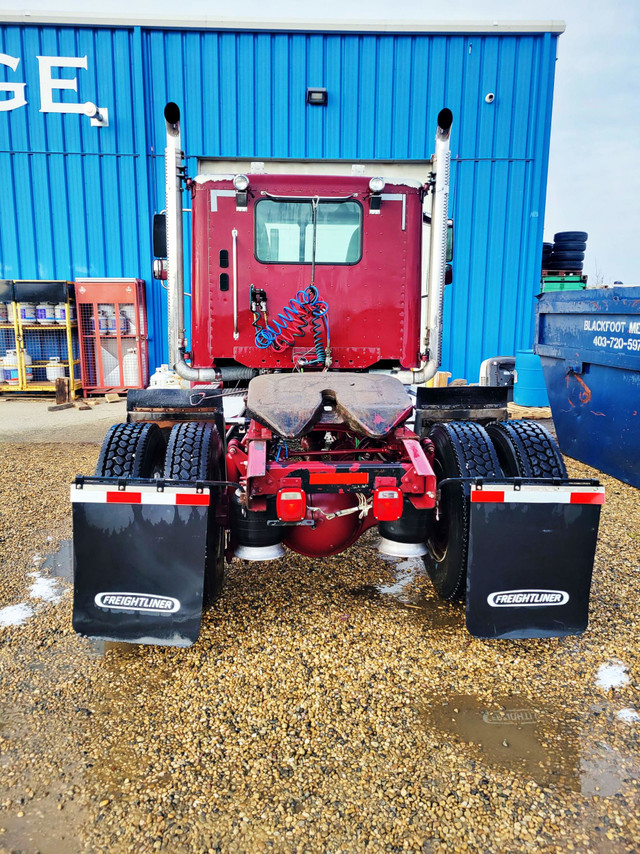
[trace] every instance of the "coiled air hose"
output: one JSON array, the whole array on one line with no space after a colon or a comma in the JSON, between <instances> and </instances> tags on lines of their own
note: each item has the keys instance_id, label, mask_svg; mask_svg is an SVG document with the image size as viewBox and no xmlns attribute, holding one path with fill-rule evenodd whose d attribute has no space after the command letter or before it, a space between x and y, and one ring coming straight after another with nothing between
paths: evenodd
<instances>
[{"instance_id":1,"label":"coiled air hose","mask_svg":"<svg viewBox=\"0 0 640 854\"><path fill-rule=\"evenodd\" d=\"M321 300L316 285L311 285L304 290L300 290L278 314L268 323L265 316L265 326L259 324L259 314L254 311L255 345L261 349L272 348L277 352L293 346L296 338L305 337L306 327L310 324L314 342L315 358L307 361L308 364L324 364L326 360L326 349L323 341L322 326L326 329L328 338L328 325L326 316L328 309L327 303Z\"/></svg>"}]
</instances>

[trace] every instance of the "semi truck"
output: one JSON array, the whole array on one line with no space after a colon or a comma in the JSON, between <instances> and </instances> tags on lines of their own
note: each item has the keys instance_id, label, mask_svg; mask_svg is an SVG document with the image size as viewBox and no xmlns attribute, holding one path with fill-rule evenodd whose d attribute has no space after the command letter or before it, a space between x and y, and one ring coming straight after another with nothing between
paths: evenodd
<instances>
[{"instance_id":1,"label":"semi truck","mask_svg":"<svg viewBox=\"0 0 640 854\"><path fill-rule=\"evenodd\" d=\"M550 434L534 421L508 419L505 387L473 386L437 388L431 385L442 359L443 293L452 280L452 225L448 210L452 112L445 108L438 114L434 153L420 180L355 169L348 174L270 174L265 170L186 176L178 105L166 105L166 211L154 219L155 274L167 287L169 363L149 388L128 392L126 422L112 426L104 440L94 475L78 476L71 487L74 537L74 629L84 636L127 642L187 646L198 640L203 608L215 605L229 560L275 561L288 550L319 560L350 548L368 529L378 528L374 548L386 556L421 558L437 594L447 601L464 600L468 632L479 637L548 637L582 632L587 627L590 585L603 491L598 481L569 479L561 453ZM191 208L191 337L187 345L183 261L183 210Z\"/></svg>"}]
</instances>

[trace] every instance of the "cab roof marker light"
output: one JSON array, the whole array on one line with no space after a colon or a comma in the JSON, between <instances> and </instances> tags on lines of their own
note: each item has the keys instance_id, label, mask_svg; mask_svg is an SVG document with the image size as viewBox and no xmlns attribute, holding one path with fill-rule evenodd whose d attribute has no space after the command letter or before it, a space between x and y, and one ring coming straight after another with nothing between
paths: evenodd
<instances>
[{"instance_id":1,"label":"cab roof marker light","mask_svg":"<svg viewBox=\"0 0 640 854\"><path fill-rule=\"evenodd\" d=\"M244 192L248 189L249 185L249 178L244 174L236 174L233 179L233 183L236 190L240 192Z\"/></svg>"}]
</instances>

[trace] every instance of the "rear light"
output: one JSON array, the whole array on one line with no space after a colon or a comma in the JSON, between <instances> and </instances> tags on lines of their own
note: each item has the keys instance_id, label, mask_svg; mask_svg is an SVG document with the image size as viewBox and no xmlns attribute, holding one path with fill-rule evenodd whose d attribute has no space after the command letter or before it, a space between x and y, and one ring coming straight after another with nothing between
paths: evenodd
<instances>
[{"instance_id":1,"label":"rear light","mask_svg":"<svg viewBox=\"0 0 640 854\"><path fill-rule=\"evenodd\" d=\"M304 491L300 489L282 489L277 493L276 502L276 510L279 521L292 522L302 521L306 514L306 495Z\"/></svg>"},{"instance_id":2,"label":"rear light","mask_svg":"<svg viewBox=\"0 0 640 854\"><path fill-rule=\"evenodd\" d=\"M373 500L373 515L379 521L396 521L401 518L403 509L403 496L401 490L396 488L379 488L374 491Z\"/></svg>"}]
</instances>

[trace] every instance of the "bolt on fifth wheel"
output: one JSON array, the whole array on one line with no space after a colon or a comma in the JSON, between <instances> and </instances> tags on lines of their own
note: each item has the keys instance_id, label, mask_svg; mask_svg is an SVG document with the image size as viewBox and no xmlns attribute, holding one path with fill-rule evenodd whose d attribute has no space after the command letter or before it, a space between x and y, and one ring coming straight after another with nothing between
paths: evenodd
<instances>
[{"instance_id":1,"label":"bolt on fifth wheel","mask_svg":"<svg viewBox=\"0 0 640 854\"><path fill-rule=\"evenodd\" d=\"M448 216L451 111L443 108L438 117L434 155L424 168L424 180L392 178L374 170L368 175L233 174L185 176L178 106L166 104L166 213L154 221L155 273L168 287L169 366L155 373L153 388L128 392L126 423L113 426L105 440L94 476L78 477L72 488L75 553L74 628L84 636L121 641L186 646L197 640L203 606L213 603L223 584L225 564L235 556L248 561L276 561L287 549L318 559L344 551L369 529L377 526L380 553L422 558L437 593L445 600L465 599L468 631L480 637L546 637L581 632L587 626L590 583L603 490L596 481L569 480L558 448L543 427L528 421L507 421L505 389L487 387L429 388L441 361L443 292L452 279L453 224ZM192 339L187 350L184 307L182 210L192 210Z\"/></svg>"}]
</instances>

